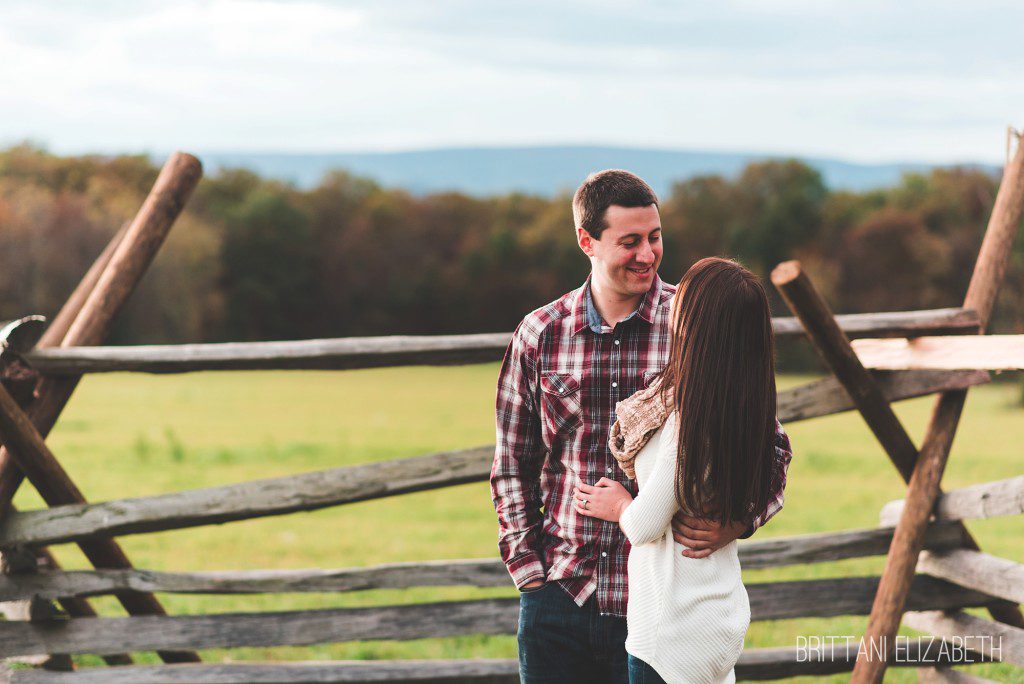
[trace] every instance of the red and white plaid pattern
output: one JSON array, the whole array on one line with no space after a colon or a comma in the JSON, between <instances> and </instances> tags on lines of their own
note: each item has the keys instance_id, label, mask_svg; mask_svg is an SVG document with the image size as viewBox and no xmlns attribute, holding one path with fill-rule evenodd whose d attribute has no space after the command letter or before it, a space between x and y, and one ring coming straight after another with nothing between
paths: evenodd
<instances>
[{"instance_id":1,"label":"red and white plaid pattern","mask_svg":"<svg viewBox=\"0 0 1024 684\"><path fill-rule=\"evenodd\" d=\"M598 334L588 322L589 283L526 316L517 329L505 355L498 382L496 409L497 443L490 483L499 523L499 549L517 588L537 579L559 582L581 607L596 592L600 613L626 616L628 542L617 524L578 515L571 505L572 488L581 481L592 485L604 476L618 481L636 495L636 483L624 477L607 445L616 404L646 386L668 361L670 301L676 288L656 279L635 313L612 329L603 324ZM782 486L769 509L754 522L756 529L782 508L786 473L791 457L790 443L780 425L777 450Z\"/></svg>"}]
</instances>

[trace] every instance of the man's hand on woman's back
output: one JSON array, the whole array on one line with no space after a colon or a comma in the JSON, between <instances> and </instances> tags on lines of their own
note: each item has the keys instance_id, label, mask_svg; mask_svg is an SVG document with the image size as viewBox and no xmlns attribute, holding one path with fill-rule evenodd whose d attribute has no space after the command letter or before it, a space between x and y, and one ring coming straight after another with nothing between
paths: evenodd
<instances>
[{"instance_id":1,"label":"man's hand on woman's back","mask_svg":"<svg viewBox=\"0 0 1024 684\"><path fill-rule=\"evenodd\" d=\"M687 547L681 555L691 558L704 558L740 537L746 531L747 526L740 522L734 522L727 526L715 521L698 518L679 512L672 519L672 530L675 541Z\"/></svg>"}]
</instances>

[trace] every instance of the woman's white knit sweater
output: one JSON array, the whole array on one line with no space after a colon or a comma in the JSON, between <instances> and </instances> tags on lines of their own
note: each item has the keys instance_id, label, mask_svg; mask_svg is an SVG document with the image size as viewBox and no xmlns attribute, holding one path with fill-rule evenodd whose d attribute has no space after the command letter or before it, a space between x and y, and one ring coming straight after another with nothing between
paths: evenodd
<instances>
[{"instance_id":1,"label":"woman's white knit sweater","mask_svg":"<svg viewBox=\"0 0 1024 684\"><path fill-rule=\"evenodd\" d=\"M735 682L734 666L740 655L750 619L749 600L743 585L735 540L704 559L692 559L680 555L685 547L675 542L670 529L671 518L679 509L675 494L678 427L677 415L674 411L638 454L635 463L639 494L621 516L620 525L632 545L628 561L627 651L652 666L667 682L685 684Z\"/></svg>"}]
</instances>

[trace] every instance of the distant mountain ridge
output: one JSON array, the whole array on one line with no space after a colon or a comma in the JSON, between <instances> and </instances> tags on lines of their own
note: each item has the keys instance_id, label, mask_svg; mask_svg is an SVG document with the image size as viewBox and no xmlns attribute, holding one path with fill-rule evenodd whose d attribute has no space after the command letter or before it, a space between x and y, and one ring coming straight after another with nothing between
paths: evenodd
<instances>
[{"instance_id":1,"label":"distant mountain ridge","mask_svg":"<svg viewBox=\"0 0 1024 684\"><path fill-rule=\"evenodd\" d=\"M625 168L637 173L648 181L659 195L666 195L674 182L700 175L713 174L734 177L750 162L772 159L798 158L820 171L829 188L859 191L896 184L904 173L925 171L940 165L919 163L860 164L830 158L600 146L540 146L536 147L509 147L447 148L415 151L368 153L297 153L209 152L200 155L209 174L223 168L245 168L265 176L291 182L302 188L314 187L329 170L340 169L374 179L385 186L404 188L415 194L452 191L481 196L519 192L549 197L561 191L572 191L589 172L606 168ZM967 163L963 165L998 173L996 166Z\"/></svg>"}]
</instances>

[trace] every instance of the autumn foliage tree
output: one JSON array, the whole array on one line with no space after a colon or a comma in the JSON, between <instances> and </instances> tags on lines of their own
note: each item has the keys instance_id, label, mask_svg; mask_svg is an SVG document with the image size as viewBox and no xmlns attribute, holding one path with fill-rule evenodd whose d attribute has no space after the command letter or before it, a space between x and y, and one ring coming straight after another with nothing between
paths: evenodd
<instances>
[{"instance_id":1,"label":"autumn foliage tree","mask_svg":"<svg viewBox=\"0 0 1024 684\"><path fill-rule=\"evenodd\" d=\"M517 194L478 198L450 192L418 196L339 171L326 175L318 186L306 191L238 169L205 177L117 327L112 341L123 343L279 339L357 335L454 333L510 330L524 314L583 282L590 266L576 244L568 195L547 198ZM734 178L706 176L680 181L660 202L666 249L661 276L676 281L693 260L713 254L737 257L763 276L782 259L800 258L837 312L854 312L954 306L961 302L996 191L998 180L983 172L959 167L908 175L895 187L862 192L830 191L814 168L793 160L754 162ZM146 157L60 157L30 146L19 146L0 153L0 319L32 313L53 314L115 231L135 213L158 171ZM1018 243L997 312L996 329L1020 331L1024 325L1024 248Z\"/></svg>"}]
</instances>

